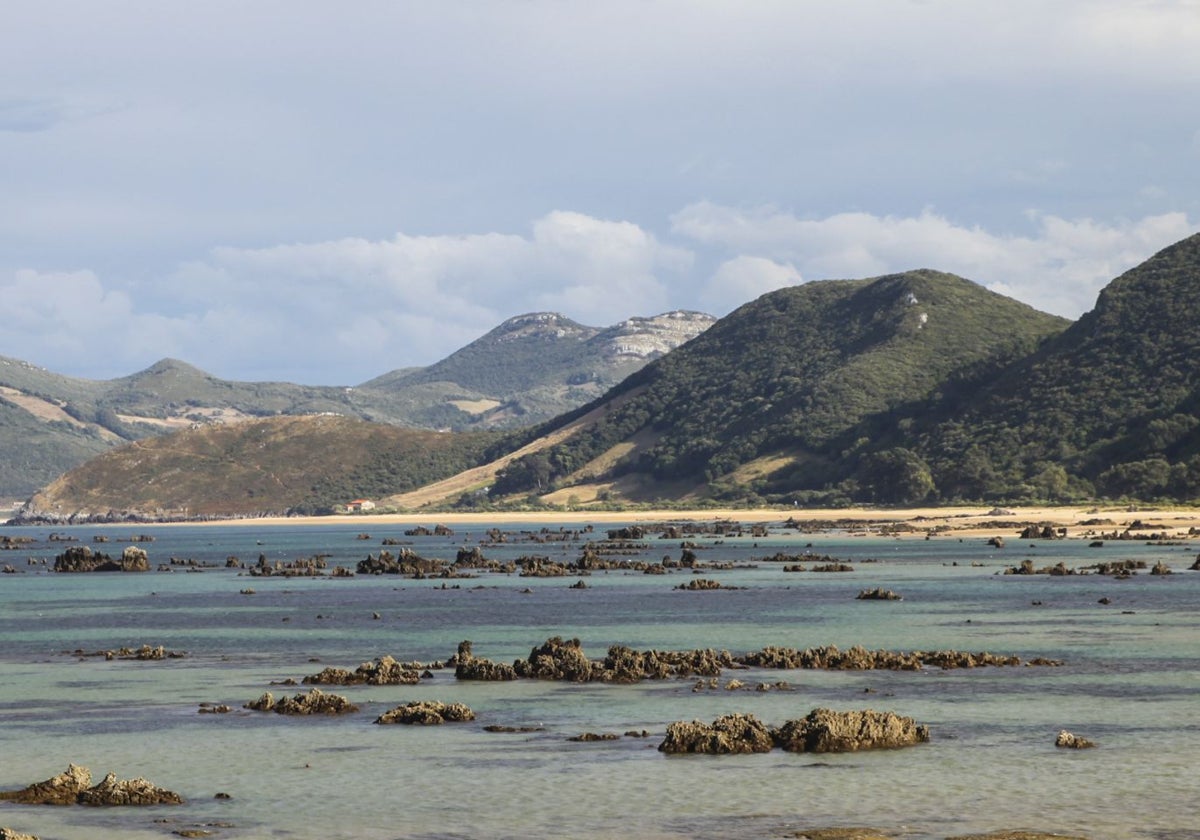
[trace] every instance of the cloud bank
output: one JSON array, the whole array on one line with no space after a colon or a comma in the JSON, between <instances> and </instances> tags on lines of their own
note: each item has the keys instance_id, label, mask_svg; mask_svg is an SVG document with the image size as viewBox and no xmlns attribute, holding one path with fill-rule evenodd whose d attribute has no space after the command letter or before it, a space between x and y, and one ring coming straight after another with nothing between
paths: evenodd
<instances>
[{"instance_id":1,"label":"cloud bank","mask_svg":"<svg viewBox=\"0 0 1200 840\"><path fill-rule=\"evenodd\" d=\"M354 384L399 367L433 363L510 317L532 311L557 311L586 324L603 327L633 315L650 315L673 309L699 309L719 316L771 290L812 280L867 277L918 268L947 270L1044 310L1074 318L1091 308L1100 289L1114 277L1197 228L1182 212L1111 223L1034 214L1034 235L1000 235L958 224L930 210L906 218L849 212L810 220L773 207L740 208L699 201L672 214L667 242L632 222L605 220L577 212L555 211L532 221L526 234L496 233L417 235L398 233L387 239L349 238L257 248L219 247L157 279L123 282L86 271L56 273L22 269L0 280L6 322L0 352L62 372L99 379L129 374L167 355L180 358L227 379L285 380L310 384Z\"/></svg>"}]
</instances>

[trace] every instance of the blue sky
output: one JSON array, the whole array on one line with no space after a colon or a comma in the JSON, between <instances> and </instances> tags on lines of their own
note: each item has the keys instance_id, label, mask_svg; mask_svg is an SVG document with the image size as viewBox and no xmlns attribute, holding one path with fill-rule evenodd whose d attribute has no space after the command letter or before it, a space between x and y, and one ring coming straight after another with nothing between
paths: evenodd
<instances>
[{"instance_id":1,"label":"blue sky","mask_svg":"<svg viewBox=\"0 0 1200 840\"><path fill-rule=\"evenodd\" d=\"M95 378L125 375L170 355L226 378L351 385L398 367L432 363L517 313L553 309L592 326L684 307L722 315L772 288L826 278L864 277L925 266L951 271L1050 312L1077 318L1108 280L1200 226L1200 2L921 0L682 2L674 0L403 2L80 0L8 0L0 15L0 352L64 373Z\"/></svg>"}]
</instances>

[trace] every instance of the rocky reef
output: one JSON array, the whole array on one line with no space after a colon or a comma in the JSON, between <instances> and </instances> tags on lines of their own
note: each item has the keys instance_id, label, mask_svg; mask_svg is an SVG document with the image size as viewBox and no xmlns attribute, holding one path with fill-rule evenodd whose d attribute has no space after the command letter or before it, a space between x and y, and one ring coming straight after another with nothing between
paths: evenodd
<instances>
[{"instance_id":1,"label":"rocky reef","mask_svg":"<svg viewBox=\"0 0 1200 840\"><path fill-rule=\"evenodd\" d=\"M900 716L893 713L869 710L839 712L824 708L813 709L804 719L788 721L774 733L776 743L786 751L823 753L836 752L851 752L869 749L890 749L915 745L929 740L929 730L927 726L917 724L912 718Z\"/></svg>"},{"instance_id":2,"label":"rocky reef","mask_svg":"<svg viewBox=\"0 0 1200 840\"><path fill-rule=\"evenodd\" d=\"M126 546L119 558L115 558L103 552L93 552L88 546L72 546L56 556L53 567L55 572L66 573L105 572L144 572L149 570L148 554L138 546Z\"/></svg>"},{"instance_id":3,"label":"rocky reef","mask_svg":"<svg viewBox=\"0 0 1200 840\"><path fill-rule=\"evenodd\" d=\"M414 701L395 708L381 715L375 720L375 724L439 725L446 722L461 722L475 720L475 715L472 709L461 703L448 704L440 701Z\"/></svg>"},{"instance_id":4,"label":"rocky reef","mask_svg":"<svg viewBox=\"0 0 1200 840\"><path fill-rule=\"evenodd\" d=\"M95 786L91 786L91 773L86 767L70 764L66 771L42 782L38 782L18 791L0 792L0 799L25 804L64 805L78 804L92 806L145 806L169 804L182 804L183 800L179 794L159 787L140 777L122 781L110 772Z\"/></svg>"},{"instance_id":5,"label":"rocky reef","mask_svg":"<svg viewBox=\"0 0 1200 840\"><path fill-rule=\"evenodd\" d=\"M658 750L665 753L735 754L767 752L776 747L793 752L850 752L872 749L891 749L916 745L929 740L929 729L910 718L887 712L868 710L839 712L819 707L803 719L786 721L780 728L769 728L753 715L733 714L722 716L709 725L700 721L671 723Z\"/></svg>"},{"instance_id":6,"label":"rocky reef","mask_svg":"<svg viewBox=\"0 0 1200 840\"><path fill-rule=\"evenodd\" d=\"M611 646L604 660L588 660L578 639L565 640L557 636L534 648L526 659L516 660L509 666L473 656L470 641L464 641L447 664L455 668L456 678L467 680L508 680L523 678L577 682L603 682L632 683L647 679L718 675L723 667L734 668L738 666L729 652L709 649L686 651L636 651L624 646Z\"/></svg>"},{"instance_id":7,"label":"rocky reef","mask_svg":"<svg viewBox=\"0 0 1200 840\"><path fill-rule=\"evenodd\" d=\"M312 715L337 715L358 712L358 707L342 696L323 692L315 688L306 692L276 701L271 692L266 692L255 701L245 704L244 708L253 710L274 712L278 714L299 716Z\"/></svg>"},{"instance_id":8,"label":"rocky reef","mask_svg":"<svg viewBox=\"0 0 1200 840\"><path fill-rule=\"evenodd\" d=\"M41 840L36 835L32 835L19 832L7 827L0 827L0 840Z\"/></svg>"},{"instance_id":9,"label":"rocky reef","mask_svg":"<svg viewBox=\"0 0 1200 840\"><path fill-rule=\"evenodd\" d=\"M1062 665L1061 661L1039 658L1023 662L1018 656L953 650L941 651L904 651L870 650L858 645L843 651L833 645L803 649L769 646L758 651L736 656L725 650L703 649L683 651L637 651L622 645L611 646L603 660L588 660L578 639L551 638L533 649L527 658L508 665L473 656L471 642L464 641L446 665L455 668L456 678L466 680L509 680L527 678L576 682L607 682L630 683L651 679L719 676L723 669L758 668L824 670L920 670L925 667L948 669L1027 665L1048 666Z\"/></svg>"},{"instance_id":10,"label":"rocky reef","mask_svg":"<svg viewBox=\"0 0 1200 840\"><path fill-rule=\"evenodd\" d=\"M665 738L658 746L658 751L670 754L696 753L703 754L733 754L762 753L771 751L776 746L770 729L755 716L734 713L722 716L709 724L698 721L670 723Z\"/></svg>"},{"instance_id":11,"label":"rocky reef","mask_svg":"<svg viewBox=\"0 0 1200 840\"><path fill-rule=\"evenodd\" d=\"M353 672L346 669L329 667L316 674L307 676L302 679L303 684L334 685L413 685L419 683L421 669L414 663L400 663L388 654L371 662L362 663Z\"/></svg>"},{"instance_id":12,"label":"rocky reef","mask_svg":"<svg viewBox=\"0 0 1200 840\"><path fill-rule=\"evenodd\" d=\"M1060 748L1077 749L1084 749L1096 747L1095 743L1090 740L1074 734L1066 730L1061 730L1056 737L1055 746Z\"/></svg>"}]
</instances>

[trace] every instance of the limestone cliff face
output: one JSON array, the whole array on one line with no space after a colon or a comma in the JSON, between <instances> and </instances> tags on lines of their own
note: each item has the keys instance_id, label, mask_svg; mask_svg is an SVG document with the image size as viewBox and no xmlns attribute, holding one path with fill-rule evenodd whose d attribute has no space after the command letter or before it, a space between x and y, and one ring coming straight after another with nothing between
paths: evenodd
<instances>
[{"instance_id":1,"label":"limestone cliff face","mask_svg":"<svg viewBox=\"0 0 1200 840\"><path fill-rule=\"evenodd\" d=\"M678 310L651 317L632 317L603 331L599 336L605 343L610 354L615 357L629 357L648 361L662 355L696 337L715 322L715 317L699 312Z\"/></svg>"}]
</instances>

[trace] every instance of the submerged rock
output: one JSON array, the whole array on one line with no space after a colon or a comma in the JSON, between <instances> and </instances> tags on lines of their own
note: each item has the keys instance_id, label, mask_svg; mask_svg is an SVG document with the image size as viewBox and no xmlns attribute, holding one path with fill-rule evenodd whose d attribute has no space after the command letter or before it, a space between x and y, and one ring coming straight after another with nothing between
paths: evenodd
<instances>
[{"instance_id":1,"label":"submerged rock","mask_svg":"<svg viewBox=\"0 0 1200 840\"><path fill-rule=\"evenodd\" d=\"M619 740L621 736L615 733L600 733L587 732L566 739L573 742L589 742L612 741Z\"/></svg>"},{"instance_id":2,"label":"submerged rock","mask_svg":"<svg viewBox=\"0 0 1200 840\"><path fill-rule=\"evenodd\" d=\"M892 836L872 828L856 827L834 827L826 828L808 829L798 832L794 836L800 840L892 840Z\"/></svg>"},{"instance_id":3,"label":"submerged rock","mask_svg":"<svg viewBox=\"0 0 1200 840\"><path fill-rule=\"evenodd\" d=\"M1076 735L1066 730L1061 730L1056 737L1055 746L1060 748L1079 749L1095 748L1095 743L1085 738Z\"/></svg>"},{"instance_id":4,"label":"submerged rock","mask_svg":"<svg viewBox=\"0 0 1200 840\"><path fill-rule=\"evenodd\" d=\"M475 720L475 714L469 707L460 703L449 704L438 701L415 701L395 708L381 715L375 720L375 724L439 725L446 722L461 722Z\"/></svg>"},{"instance_id":5,"label":"submerged rock","mask_svg":"<svg viewBox=\"0 0 1200 840\"><path fill-rule=\"evenodd\" d=\"M736 754L769 752L775 745L770 729L753 715L729 714L716 719L711 725L700 721L684 722L674 722L668 726L666 736L658 747L658 751L670 754L690 753L699 754Z\"/></svg>"},{"instance_id":6,"label":"submerged rock","mask_svg":"<svg viewBox=\"0 0 1200 840\"><path fill-rule=\"evenodd\" d=\"M903 600L902 596L892 590L879 587L871 589L861 590L856 597L857 600L879 600L894 601Z\"/></svg>"}]
</instances>

